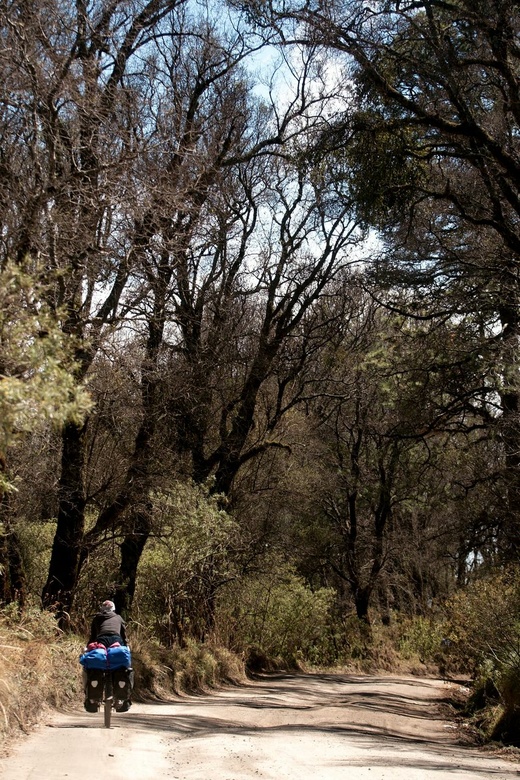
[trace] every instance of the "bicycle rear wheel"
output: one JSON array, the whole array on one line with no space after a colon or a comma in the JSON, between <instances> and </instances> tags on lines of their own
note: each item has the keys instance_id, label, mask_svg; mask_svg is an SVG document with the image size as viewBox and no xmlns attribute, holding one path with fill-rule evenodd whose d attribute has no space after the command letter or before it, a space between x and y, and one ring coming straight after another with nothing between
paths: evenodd
<instances>
[{"instance_id":1,"label":"bicycle rear wheel","mask_svg":"<svg viewBox=\"0 0 520 780\"><path fill-rule=\"evenodd\" d=\"M104 724L106 728L110 728L111 723L112 703L112 698L106 698L104 702Z\"/></svg>"}]
</instances>

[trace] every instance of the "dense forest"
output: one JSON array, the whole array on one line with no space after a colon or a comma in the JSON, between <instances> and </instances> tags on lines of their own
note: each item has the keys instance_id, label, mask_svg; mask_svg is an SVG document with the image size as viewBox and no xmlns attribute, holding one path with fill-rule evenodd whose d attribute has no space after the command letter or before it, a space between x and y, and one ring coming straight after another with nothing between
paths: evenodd
<instances>
[{"instance_id":1,"label":"dense forest","mask_svg":"<svg viewBox=\"0 0 520 780\"><path fill-rule=\"evenodd\" d=\"M367 627L459 615L456 639L488 650L499 618L504 648L492 648L496 666L520 679L517 620L520 544L520 11L515 0L310 0L244 0L231 3L185 0L7 0L0 6L0 405L1 409L0 600L4 605L35 603L54 613L61 628L78 627L100 599L113 596L121 613L153 632L165 646L212 639L239 653L254 646L273 656L301 654L316 663L338 663L350 647L352 620Z\"/></svg>"}]
</instances>

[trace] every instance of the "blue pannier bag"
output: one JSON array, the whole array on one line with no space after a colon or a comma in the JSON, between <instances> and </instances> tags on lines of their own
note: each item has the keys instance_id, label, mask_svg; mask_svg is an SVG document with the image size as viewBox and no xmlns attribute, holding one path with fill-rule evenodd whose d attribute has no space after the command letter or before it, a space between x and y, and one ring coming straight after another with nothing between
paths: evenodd
<instances>
[{"instance_id":1,"label":"blue pannier bag","mask_svg":"<svg viewBox=\"0 0 520 780\"><path fill-rule=\"evenodd\" d=\"M108 668L112 670L131 667L131 654L129 646L113 646L108 648L107 652Z\"/></svg>"},{"instance_id":2,"label":"blue pannier bag","mask_svg":"<svg viewBox=\"0 0 520 780\"><path fill-rule=\"evenodd\" d=\"M87 669L107 669L107 652L105 648L98 647L90 650L80 656L80 664Z\"/></svg>"}]
</instances>

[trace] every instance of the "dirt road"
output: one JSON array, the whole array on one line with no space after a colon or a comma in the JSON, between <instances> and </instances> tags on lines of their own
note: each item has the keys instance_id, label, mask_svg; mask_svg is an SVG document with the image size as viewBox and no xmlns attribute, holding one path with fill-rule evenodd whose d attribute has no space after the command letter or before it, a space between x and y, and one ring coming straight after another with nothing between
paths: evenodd
<instances>
[{"instance_id":1,"label":"dirt road","mask_svg":"<svg viewBox=\"0 0 520 780\"><path fill-rule=\"evenodd\" d=\"M33 734L21 741L7 758L0 759L1 780L94 780L101 777L110 780L510 780L520 776L520 765L459 746L453 726L440 716L438 703L448 692L445 684L436 680L401 677L371 677L321 674L271 677L209 696L192 697L164 704L135 704L127 714L114 715L112 729L103 729L102 716L81 712L56 715Z\"/></svg>"}]
</instances>

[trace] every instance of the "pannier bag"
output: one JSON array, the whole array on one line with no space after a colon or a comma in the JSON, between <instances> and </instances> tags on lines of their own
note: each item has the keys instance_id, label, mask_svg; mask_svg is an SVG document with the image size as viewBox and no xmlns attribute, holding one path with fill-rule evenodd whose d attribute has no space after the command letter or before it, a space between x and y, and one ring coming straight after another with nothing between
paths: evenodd
<instances>
[{"instance_id":1,"label":"pannier bag","mask_svg":"<svg viewBox=\"0 0 520 780\"><path fill-rule=\"evenodd\" d=\"M87 675L87 681L86 698L97 702L102 700L103 692L103 671L96 669L87 669L86 673Z\"/></svg>"},{"instance_id":2,"label":"pannier bag","mask_svg":"<svg viewBox=\"0 0 520 780\"><path fill-rule=\"evenodd\" d=\"M101 645L94 647L81 655L79 660L82 666L87 669L115 670L121 668L127 668L131 667L131 653L129 647L116 644L107 649Z\"/></svg>"},{"instance_id":3,"label":"pannier bag","mask_svg":"<svg viewBox=\"0 0 520 780\"><path fill-rule=\"evenodd\" d=\"M79 660L81 665L88 670L94 669L98 669L102 670L107 669L107 649L101 646L99 646L89 650L81 655Z\"/></svg>"},{"instance_id":4,"label":"pannier bag","mask_svg":"<svg viewBox=\"0 0 520 780\"><path fill-rule=\"evenodd\" d=\"M116 644L108 648L107 653L107 664L109 669L114 670L131 667L131 654L129 646L123 646Z\"/></svg>"},{"instance_id":5,"label":"pannier bag","mask_svg":"<svg viewBox=\"0 0 520 780\"><path fill-rule=\"evenodd\" d=\"M118 700L126 700L130 699L133 687L134 675L133 669L129 668L121 668L114 671L112 677L113 677L114 697Z\"/></svg>"}]
</instances>

